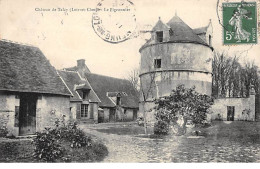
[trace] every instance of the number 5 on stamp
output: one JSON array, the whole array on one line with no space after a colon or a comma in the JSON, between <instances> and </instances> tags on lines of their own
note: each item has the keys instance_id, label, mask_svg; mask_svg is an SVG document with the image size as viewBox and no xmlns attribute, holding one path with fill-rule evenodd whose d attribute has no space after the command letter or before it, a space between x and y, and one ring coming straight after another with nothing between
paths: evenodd
<instances>
[{"instance_id":1,"label":"number 5 on stamp","mask_svg":"<svg viewBox=\"0 0 260 169\"><path fill-rule=\"evenodd\" d=\"M223 36L224 45L241 44L256 44L257 42L257 10L256 12L257 7L255 2L239 2L237 3L224 3L222 4L223 8Z\"/></svg>"}]
</instances>

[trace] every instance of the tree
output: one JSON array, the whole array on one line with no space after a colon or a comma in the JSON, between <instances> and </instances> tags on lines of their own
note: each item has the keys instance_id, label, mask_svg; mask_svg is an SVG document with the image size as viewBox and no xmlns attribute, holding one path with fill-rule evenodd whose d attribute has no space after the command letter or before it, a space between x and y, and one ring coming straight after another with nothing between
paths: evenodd
<instances>
[{"instance_id":1,"label":"tree","mask_svg":"<svg viewBox=\"0 0 260 169\"><path fill-rule=\"evenodd\" d=\"M152 111L152 109L147 108L147 104L149 101L151 102L155 101L150 99L154 98L154 94L156 86L155 82L156 74L155 72L151 72L153 73L149 73L147 77L140 80L141 84L140 89L140 98L141 96L140 103L141 103L143 108L144 126L145 130L145 134L147 134L147 119L146 115L147 113Z\"/></svg>"},{"instance_id":2,"label":"tree","mask_svg":"<svg viewBox=\"0 0 260 169\"><path fill-rule=\"evenodd\" d=\"M195 91L195 87L190 88L188 89L183 85L177 85L176 90L172 90L172 93L168 96L162 97L158 99L156 99L156 121L157 119L156 125L161 124L166 125L167 124L166 128L172 125L181 129L182 133L180 134L184 134L185 132L187 120L191 120L195 125L200 125L204 123L207 117L208 112L209 114L209 109L213 103L213 98L210 96L204 94L200 94ZM179 121L183 121L180 124ZM167 130L164 131L167 132Z\"/></svg>"},{"instance_id":3,"label":"tree","mask_svg":"<svg viewBox=\"0 0 260 169\"><path fill-rule=\"evenodd\" d=\"M145 77L141 78L139 78L139 69L135 68L129 72L127 77L126 78L132 85L140 95L140 104L141 104L143 108L143 112L144 126L145 134L147 134L147 113L152 111L152 109L147 108L147 105L145 105L149 102L153 102L154 101L153 99L155 95L154 93L156 89L155 79L157 75L155 74L157 73L152 71L153 69L148 59L147 60L143 60L143 64L146 66L149 73Z\"/></svg>"},{"instance_id":4,"label":"tree","mask_svg":"<svg viewBox=\"0 0 260 169\"><path fill-rule=\"evenodd\" d=\"M135 68L130 71L125 79L129 81L137 92L141 91L140 90L140 86L139 75L139 69L137 68Z\"/></svg>"},{"instance_id":5,"label":"tree","mask_svg":"<svg viewBox=\"0 0 260 169\"><path fill-rule=\"evenodd\" d=\"M218 97L248 97L249 95L250 86L252 86L256 89L256 93L258 93L259 86L258 67L253 63L255 62L246 62L243 67L239 62L239 57L236 56L232 57L224 54L224 52L220 53L215 52L215 53L212 64L213 81L212 86L213 84L213 96Z\"/></svg>"},{"instance_id":6,"label":"tree","mask_svg":"<svg viewBox=\"0 0 260 169\"><path fill-rule=\"evenodd\" d=\"M237 76L240 74L241 66L238 62L238 57L230 57L224 54L224 52L220 53L215 52L214 55L212 64L213 78L213 95L219 97L219 96L224 97L228 96L229 97L233 97L233 95L237 94L239 89L239 79L240 76Z\"/></svg>"}]
</instances>

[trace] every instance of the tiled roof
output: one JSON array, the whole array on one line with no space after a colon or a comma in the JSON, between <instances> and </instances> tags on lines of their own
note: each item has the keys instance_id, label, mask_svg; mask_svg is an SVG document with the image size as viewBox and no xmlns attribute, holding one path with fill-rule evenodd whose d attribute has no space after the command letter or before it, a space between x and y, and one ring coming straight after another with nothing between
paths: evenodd
<instances>
[{"instance_id":1,"label":"tiled roof","mask_svg":"<svg viewBox=\"0 0 260 169\"><path fill-rule=\"evenodd\" d=\"M58 72L59 74L65 82L68 87L69 88L73 95L73 97L71 97L71 101L82 101L82 99L76 91L76 88L79 86L89 89L91 89L90 84L85 80L80 78L78 72L71 71L59 70ZM92 102L100 102L98 98L95 94L93 90L90 90L89 97L89 101Z\"/></svg>"},{"instance_id":2,"label":"tiled roof","mask_svg":"<svg viewBox=\"0 0 260 169\"><path fill-rule=\"evenodd\" d=\"M73 66L75 67L65 68L64 69L64 70L71 71L78 71L79 70L77 66ZM90 72L89 68L85 65L84 64L84 69L85 67L86 71Z\"/></svg>"},{"instance_id":3,"label":"tiled roof","mask_svg":"<svg viewBox=\"0 0 260 169\"><path fill-rule=\"evenodd\" d=\"M207 45L196 33L194 33L192 29L177 16L175 16L166 24L170 26L173 32L173 35L171 35L170 40L170 41L175 42L192 42Z\"/></svg>"},{"instance_id":4,"label":"tiled roof","mask_svg":"<svg viewBox=\"0 0 260 169\"><path fill-rule=\"evenodd\" d=\"M115 105L107 95L107 93L111 93L115 92L117 93L121 93L125 92L126 94L127 95L121 94L121 103L122 107L134 108L138 108L139 98L138 91L137 93L131 84L128 80L114 78L112 77L104 76L91 73L85 73L85 76L93 89L98 96L101 101L100 106L103 107L115 107Z\"/></svg>"},{"instance_id":5,"label":"tiled roof","mask_svg":"<svg viewBox=\"0 0 260 169\"><path fill-rule=\"evenodd\" d=\"M56 72L55 68L51 66L49 62L40 50L39 48L1 40L0 43L0 90L11 91L26 92L47 93L52 94L67 95L71 95L71 94Z\"/></svg>"}]
</instances>

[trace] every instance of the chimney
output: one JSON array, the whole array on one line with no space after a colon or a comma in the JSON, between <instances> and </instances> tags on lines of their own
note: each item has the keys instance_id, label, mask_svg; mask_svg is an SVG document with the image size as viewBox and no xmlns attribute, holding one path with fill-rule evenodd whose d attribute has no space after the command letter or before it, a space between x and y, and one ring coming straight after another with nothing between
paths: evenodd
<instances>
[{"instance_id":1,"label":"chimney","mask_svg":"<svg viewBox=\"0 0 260 169\"><path fill-rule=\"evenodd\" d=\"M82 68L85 67L85 59L80 59L78 60L77 61L77 66L78 68Z\"/></svg>"}]
</instances>

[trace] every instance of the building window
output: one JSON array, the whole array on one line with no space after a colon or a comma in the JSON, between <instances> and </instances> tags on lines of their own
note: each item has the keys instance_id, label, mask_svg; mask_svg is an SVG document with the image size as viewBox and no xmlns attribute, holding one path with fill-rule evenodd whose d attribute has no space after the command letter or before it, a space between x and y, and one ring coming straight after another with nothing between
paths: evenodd
<instances>
[{"instance_id":1,"label":"building window","mask_svg":"<svg viewBox=\"0 0 260 169\"><path fill-rule=\"evenodd\" d=\"M157 42L163 42L163 31L158 31L157 33L156 31Z\"/></svg>"},{"instance_id":2,"label":"building window","mask_svg":"<svg viewBox=\"0 0 260 169\"><path fill-rule=\"evenodd\" d=\"M121 105L121 97L118 97L117 95L116 105Z\"/></svg>"},{"instance_id":3,"label":"building window","mask_svg":"<svg viewBox=\"0 0 260 169\"><path fill-rule=\"evenodd\" d=\"M86 104L81 104L81 117L87 117L88 115L88 105Z\"/></svg>"},{"instance_id":4,"label":"building window","mask_svg":"<svg viewBox=\"0 0 260 169\"><path fill-rule=\"evenodd\" d=\"M212 38L210 34L209 37L209 46L212 46Z\"/></svg>"},{"instance_id":5,"label":"building window","mask_svg":"<svg viewBox=\"0 0 260 169\"><path fill-rule=\"evenodd\" d=\"M154 59L154 68L161 68L161 59Z\"/></svg>"},{"instance_id":6,"label":"building window","mask_svg":"<svg viewBox=\"0 0 260 169\"><path fill-rule=\"evenodd\" d=\"M83 98L81 99L85 100L86 98L87 92L85 91L82 92Z\"/></svg>"}]
</instances>

